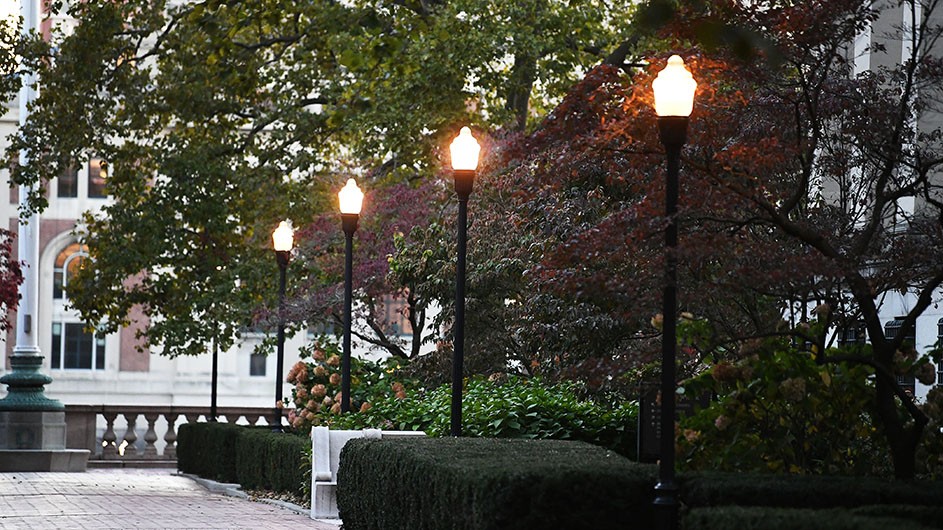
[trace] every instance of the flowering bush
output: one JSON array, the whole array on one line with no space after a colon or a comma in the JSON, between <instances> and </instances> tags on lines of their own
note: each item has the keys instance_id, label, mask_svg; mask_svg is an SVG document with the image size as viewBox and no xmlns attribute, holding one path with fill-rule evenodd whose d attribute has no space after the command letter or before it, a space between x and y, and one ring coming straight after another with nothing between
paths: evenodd
<instances>
[{"instance_id":1,"label":"flowering bush","mask_svg":"<svg viewBox=\"0 0 943 530\"><path fill-rule=\"evenodd\" d=\"M883 474L888 472L885 445L875 426L871 403L872 388L868 375L870 368L861 365L817 364L809 352L799 351L785 339L772 339L756 346L751 355L737 362L721 361L684 384L685 393L692 395L708 394L716 397L710 406L681 421L678 435L679 459L687 469L741 471L767 471L797 473Z\"/></svg>"},{"instance_id":2,"label":"flowering bush","mask_svg":"<svg viewBox=\"0 0 943 530\"><path fill-rule=\"evenodd\" d=\"M294 386L290 400L286 399L286 404L294 404L294 409L289 414L289 420L293 428L304 432L314 425L330 425L340 417L342 394L341 356L335 343L313 344L302 352L302 359L292 366L285 380ZM403 379L395 380L400 367L399 361L393 358L381 363L351 358L351 410L365 412L371 408L374 401L381 398L404 399L407 394Z\"/></svg>"}]
</instances>

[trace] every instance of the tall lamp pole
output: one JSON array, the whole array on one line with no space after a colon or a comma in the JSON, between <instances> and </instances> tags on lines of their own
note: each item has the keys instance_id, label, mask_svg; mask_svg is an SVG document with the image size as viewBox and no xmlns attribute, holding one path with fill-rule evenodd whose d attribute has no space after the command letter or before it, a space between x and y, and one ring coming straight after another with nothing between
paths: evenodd
<instances>
[{"instance_id":1,"label":"tall lamp pole","mask_svg":"<svg viewBox=\"0 0 943 530\"><path fill-rule=\"evenodd\" d=\"M669 58L667 65L658 75L652 84L661 143L665 146L667 158L666 203L666 216L668 223L665 230L665 281L663 295L663 333L661 379L661 422L659 480L655 487L654 505L661 529L672 530L678 528L678 489L675 479L675 443L674 430L676 383L677 315L677 257L678 225L677 220L678 182L681 149L686 142L689 116L693 108L693 101L696 83L679 55L674 55Z\"/></svg>"},{"instance_id":2,"label":"tall lamp pole","mask_svg":"<svg viewBox=\"0 0 943 530\"><path fill-rule=\"evenodd\" d=\"M454 139L450 146L451 161L455 188L459 201L457 228L457 257L455 303L455 315L453 345L452 387L451 402L450 435L454 437L461 436L462 426L462 396L464 353L465 276L466 270L467 226L467 206L477 172L480 148L468 127L462 127L459 136Z\"/></svg>"},{"instance_id":3,"label":"tall lamp pole","mask_svg":"<svg viewBox=\"0 0 943 530\"><path fill-rule=\"evenodd\" d=\"M346 414L350 409L351 377L351 337L352 315L352 273L353 235L357 228L364 195L352 177L338 193L343 230L345 234L345 278L344 301L344 329L343 344L341 400L341 412Z\"/></svg>"},{"instance_id":4,"label":"tall lamp pole","mask_svg":"<svg viewBox=\"0 0 943 530\"><path fill-rule=\"evenodd\" d=\"M278 309L276 386L275 391L275 407L273 412L272 425L273 432L282 432L282 404L284 359L285 325L284 310L286 286L286 275L293 245L293 228L285 221L281 221L272 235L277 264L279 269Z\"/></svg>"}]
</instances>

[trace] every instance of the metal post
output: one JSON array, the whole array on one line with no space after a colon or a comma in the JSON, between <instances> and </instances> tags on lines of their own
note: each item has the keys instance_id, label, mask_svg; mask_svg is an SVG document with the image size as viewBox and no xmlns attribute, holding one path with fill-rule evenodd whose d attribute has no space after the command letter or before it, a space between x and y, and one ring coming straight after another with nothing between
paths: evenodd
<instances>
[{"instance_id":1,"label":"metal post","mask_svg":"<svg viewBox=\"0 0 943 530\"><path fill-rule=\"evenodd\" d=\"M290 257L290 251L276 251L276 258L279 270L277 343L275 403L272 426L273 432L282 432L282 412L279 406L282 402L283 390L285 326L284 306L285 302L287 268Z\"/></svg>"},{"instance_id":2,"label":"metal post","mask_svg":"<svg viewBox=\"0 0 943 530\"><path fill-rule=\"evenodd\" d=\"M212 355L211 391L210 422L217 422L217 399L218 377L218 339L214 333L212 348L213 348ZM214 330L217 334L219 332L214 326Z\"/></svg>"},{"instance_id":3,"label":"metal post","mask_svg":"<svg viewBox=\"0 0 943 530\"><path fill-rule=\"evenodd\" d=\"M343 344L341 400L341 409L342 413L350 412L351 374L351 338L352 316L352 281L353 251L353 235L357 228L359 214L342 214L342 220L345 237L345 278L344 301L344 329Z\"/></svg>"},{"instance_id":4,"label":"metal post","mask_svg":"<svg viewBox=\"0 0 943 530\"><path fill-rule=\"evenodd\" d=\"M677 315L677 261L678 223L677 219L678 183L681 150L686 140L688 117L658 117L661 143L665 146L667 156L666 211L667 225L665 229L665 282L663 294L663 327L661 396L659 481L656 485L654 505L660 529L673 530L678 528L679 522L677 493L678 489L675 479L675 441L674 430L676 383Z\"/></svg>"},{"instance_id":5,"label":"metal post","mask_svg":"<svg viewBox=\"0 0 943 530\"><path fill-rule=\"evenodd\" d=\"M454 437L461 436L462 428L462 399L463 385L465 301L467 234L467 212L468 200L473 187L475 171L455 170L455 187L459 201L459 206L457 224L457 256L455 302L455 315L453 346L452 386L450 424L450 435Z\"/></svg>"}]
</instances>

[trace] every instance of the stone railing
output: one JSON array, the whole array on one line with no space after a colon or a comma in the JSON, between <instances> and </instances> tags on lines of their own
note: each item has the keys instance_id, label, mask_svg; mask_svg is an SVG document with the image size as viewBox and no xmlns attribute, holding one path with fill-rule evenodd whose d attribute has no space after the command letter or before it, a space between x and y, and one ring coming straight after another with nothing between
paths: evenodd
<instances>
[{"instance_id":1,"label":"stone railing","mask_svg":"<svg viewBox=\"0 0 943 530\"><path fill-rule=\"evenodd\" d=\"M173 465L176 461L177 430L180 424L208 420L211 415L208 407L151 406L86 405L66 405L67 448L91 450L90 464L97 462L118 464L131 462ZM253 425L267 425L271 420L273 408L217 407L217 421Z\"/></svg>"}]
</instances>

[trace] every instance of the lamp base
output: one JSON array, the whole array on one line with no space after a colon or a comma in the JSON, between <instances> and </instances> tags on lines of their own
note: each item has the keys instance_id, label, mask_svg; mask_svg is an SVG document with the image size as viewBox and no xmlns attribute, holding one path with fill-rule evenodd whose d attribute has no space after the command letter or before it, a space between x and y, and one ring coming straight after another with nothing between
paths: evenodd
<instances>
[{"instance_id":1,"label":"lamp base","mask_svg":"<svg viewBox=\"0 0 943 530\"><path fill-rule=\"evenodd\" d=\"M687 140L687 134L689 119L687 116L658 116L658 124L661 143L667 146L680 146L685 144Z\"/></svg>"}]
</instances>

